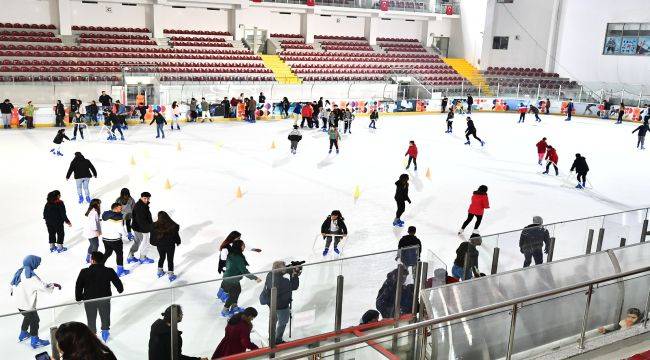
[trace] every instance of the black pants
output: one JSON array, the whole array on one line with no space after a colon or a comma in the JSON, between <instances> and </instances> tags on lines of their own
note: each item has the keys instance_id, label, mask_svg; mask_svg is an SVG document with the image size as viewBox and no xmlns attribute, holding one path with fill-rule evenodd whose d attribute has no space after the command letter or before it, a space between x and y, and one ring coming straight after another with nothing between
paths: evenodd
<instances>
[{"instance_id":1,"label":"black pants","mask_svg":"<svg viewBox=\"0 0 650 360\"><path fill-rule=\"evenodd\" d=\"M622 122L623 119L624 111L619 111L618 114L617 122L620 122L618 123Z\"/></svg>"},{"instance_id":2,"label":"black pants","mask_svg":"<svg viewBox=\"0 0 650 360\"><path fill-rule=\"evenodd\" d=\"M162 270L166 258L167 259L168 271L173 272L174 270L174 261L175 245L172 244L171 246L156 246L159 254L158 268Z\"/></svg>"},{"instance_id":3,"label":"black pants","mask_svg":"<svg viewBox=\"0 0 650 360\"><path fill-rule=\"evenodd\" d=\"M282 109L285 115L285 117L287 117L288 119L289 115L288 112L289 108L284 108Z\"/></svg>"},{"instance_id":4,"label":"black pants","mask_svg":"<svg viewBox=\"0 0 650 360\"><path fill-rule=\"evenodd\" d=\"M539 117L538 113L534 113L535 119L536 121L541 122L541 118Z\"/></svg>"},{"instance_id":5,"label":"black pants","mask_svg":"<svg viewBox=\"0 0 650 360\"><path fill-rule=\"evenodd\" d=\"M27 124L27 128L34 128L33 121L33 117L31 116L25 116L24 119L25 119Z\"/></svg>"},{"instance_id":6,"label":"black pants","mask_svg":"<svg viewBox=\"0 0 650 360\"><path fill-rule=\"evenodd\" d=\"M64 116L62 115L56 115L55 120L55 126L63 126L64 124Z\"/></svg>"},{"instance_id":7,"label":"black pants","mask_svg":"<svg viewBox=\"0 0 650 360\"><path fill-rule=\"evenodd\" d=\"M311 117L309 117L303 116L301 122L300 127L303 128L304 126L305 121L306 121L309 128L312 128L313 126L312 120Z\"/></svg>"},{"instance_id":8,"label":"black pants","mask_svg":"<svg viewBox=\"0 0 650 360\"><path fill-rule=\"evenodd\" d=\"M447 124L447 130L448 132L452 132L453 125L453 121L449 121L448 119Z\"/></svg>"},{"instance_id":9,"label":"black pants","mask_svg":"<svg viewBox=\"0 0 650 360\"><path fill-rule=\"evenodd\" d=\"M405 209L405 201L403 200L395 200L397 205L396 218L396 219L400 219L401 215L404 213Z\"/></svg>"},{"instance_id":10,"label":"black pants","mask_svg":"<svg viewBox=\"0 0 650 360\"><path fill-rule=\"evenodd\" d=\"M105 261L111 256L114 251L116 254L116 263L119 267L123 265L123 245L122 240L103 240L104 247L105 251Z\"/></svg>"},{"instance_id":11,"label":"black pants","mask_svg":"<svg viewBox=\"0 0 650 360\"><path fill-rule=\"evenodd\" d=\"M50 225L48 223L47 227L49 238L49 243L52 244L56 243L59 244L63 244L65 235L64 228L64 224Z\"/></svg>"},{"instance_id":12,"label":"black pants","mask_svg":"<svg viewBox=\"0 0 650 360\"><path fill-rule=\"evenodd\" d=\"M523 113L520 113L519 121L522 122L525 120L525 115L527 114Z\"/></svg>"},{"instance_id":13,"label":"black pants","mask_svg":"<svg viewBox=\"0 0 650 360\"><path fill-rule=\"evenodd\" d=\"M111 130L115 136L116 132L116 131L120 133L121 137L124 138L123 131L122 133L121 126L115 124L115 125L112 126Z\"/></svg>"},{"instance_id":14,"label":"black pants","mask_svg":"<svg viewBox=\"0 0 650 360\"><path fill-rule=\"evenodd\" d=\"M409 157L406 169L407 169L410 167L412 161L414 165L414 167L417 171L417 165L416 158L411 156L409 156Z\"/></svg>"},{"instance_id":15,"label":"black pants","mask_svg":"<svg viewBox=\"0 0 650 360\"><path fill-rule=\"evenodd\" d=\"M482 140L481 139L477 137L476 132L469 132L465 134L466 136L466 140L469 141L469 136L471 135L477 140L480 142L482 142Z\"/></svg>"},{"instance_id":16,"label":"black pants","mask_svg":"<svg viewBox=\"0 0 650 360\"><path fill-rule=\"evenodd\" d=\"M577 181L580 183L585 184L586 182L586 173L578 173L577 176Z\"/></svg>"},{"instance_id":17,"label":"black pants","mask_svg":"<svg viewBox=\"0 0 650 360\"><path fill-rule=\"evenodd\" d=\"M464 222L462 226L462 229L465 229L475 216L477 218L476 222L474 226L474 229L478 229L481 223L483 215L476 215L469 213L468 214L467 218Z\"/></svg>"},{"instance_id":18,"label":"black pants","mask_svg":"<svg viewBox=\"0 0 650 360\"><path fill-rule=\"evenodd\" d=\"M548 163L547 161L546 172L547 174L549 171L550 166L553 165L553 166L555 170L556 175L558 175L559 174L558 167L553 163L549 161Z\"/></svg>"},{"instance_id":19,"label":"black pants","mask_svg":"<svg viewBox=\"0 0 650 360\"><path fill-rule=\"evenodd\" d=\"M536 249L529 252L524 253L525 260L524 261L523 267L527 267L531 265L531 260L534 259L536 265L543 263L543 256L542 249Z\"/></svg>"},{"instance_id":20,"label":"black pants","mask_svg":"<svg viewBox=\"0 0 650 360\"><path fill-rule=\"evenodd\" d=\"M326 236L324 237L325 241L325 248L329 249L330 246L332 242L333 239L334 241L334 246L336 249L338 245L342 239L342 236Z\"/></svg>"},{"instance_id":21,"label":"black pants","mask_svg":"<svg viewBox=\"0 0 650 360\"><path fill-rule=\"evenodd\" d=\"M237 304L239 296L241 292L241 286L239 281L223 281L221 287L228 295L228 299L225 304L226 309L232 306Z\"/></svg>"},{"instance_id":22,"label":"black pants","mask_svg":"<svg viewBox=\"0 0 650 360\"><path fill-rule=\"evenodd\" d=\"M104 300L100 301L85 303L84 302L84 306L87 318L87 324L90 329L93 333L96 333L96 323L97 313L99 313L100 320L101 324L101 330L110 330L110 300Z\"/></svg>"},{"instance_id":23,"label":"black pants","mask_svg":"<svg viewBox=\"0 0 650 360\"><path fill-rule=\"evenodd\" d=\"M30 336L38 336L38 334L40 319L36 311L26 311L18 309L24 317L21 326L21 331L25 332L29 331Z\"/></svg>"},{"instance_id":24,"label":"black pants","mask_svg":"<svg viewBox=\"0 0 650 360\"><path fill-rule=\"evenodd\" d=\"M338 139L330 139L329 151L330 150L332 150L332 146L335 146L336 149L339 150L338 143Z\"/></svg>"},{"instance_id":25,"label":"black pants","mask_svg":"<svg viewBox=\"0 0 650 360\"><path fill-rule=\"evenodd\" d=\"M74 128L73 133L73 137L76 137L77 133L78 130L82 139L84 138L83 134L83 130L82 125L75 125Z\"/></svg>"},{"instance_id":26,"label":"black pants","mask_svg":"<svg viewBox=\"0 0 650 360\"><path fill-rule=\"evenodd\" d=\"M351 121L347 120L345 121L344 122L344 133L349 132L351 133Z\"/></svg>"},{"instance_id":27,"label":"black pants","mask_svg":"<svg viewBox=\"0 0 650 360\"><path fill-rule=\"evenodd\" d=\"M224 107L224 118L230 118L230 107Z\"/></svg>"}]
</instances>

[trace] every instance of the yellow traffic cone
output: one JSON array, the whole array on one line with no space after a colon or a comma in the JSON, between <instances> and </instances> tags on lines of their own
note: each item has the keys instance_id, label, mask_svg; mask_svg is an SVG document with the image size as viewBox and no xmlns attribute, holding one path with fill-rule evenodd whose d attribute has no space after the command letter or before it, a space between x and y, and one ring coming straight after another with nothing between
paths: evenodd
<instances>
[{"instance_id":1,"label":"yellow traffic cone","mask_svg":"<svg viewBox=\"0 0 650 360\"><path fill-rule=\"evenodd\" d=\"M406 156L403 160L403 166L406 167L408 163L408 159Z\"/></svg>"},{"instance_id":2,"label":"yellow traffic cone","mask_svg":"<svg viewBox=\"0 0 650 360\"><path fill-rule=\"evenodd\" d=\"M425 175L427 179L431 180L432 178L431 172L429 167L428 169L427 167L426 175Z\"/></svg>"},{"instance_id":3,"label":"yellow traffic cone","mask_svg":"<svg viewBox=\"0 0 650 360\"><path fill-rule=\"evenodd\" d=\"M143 175L144 181L147 182L151 179L151 177L146 171Z\"/></svg>"},{"instance_id":4,"label":"yellow traffic cone","mask_svg":"<svg viewBox=\"0 0 650 360\"><path fill-rule=\"evenodd\" d=\"M271 145L271 149L275 149L276 147L276 145L274 141L273 141Z\"/></svg>"},{"instance_id":5,"label":"yellow traffic cone","mask_svg":"<svg viewBox=\"0 0 650 360\"><path fill-rule=\"evenodd\" d=\"M166 190L170 190L172 188L172 184L170 183L169 179L166 179L166 183L165 181L164 187Z\"/></svg>"},{"instance_id":6,"label":"yellow traffic cone","mask_svg":"<svg viewBox=\"0 0 650 360\"><path fill-rule=\"evenodd\" d=\"M241 187L237 187L236 194L236 198L242 198L243 196L243 194L241 190Z\"/></svg>"},{"instance_id":7,"label":"yellow traffic cone","mask_svg":"<svg viewBox=\"0 0 650 360\"><path fill-rule=\"evenodd\" d=\"M215 145L217 150L220 150L222 148L223 144L222 142L217 142Z\"/></svg>"},{"instance_id":8,"label":"yellow traffic cone","mask_svg":"<svg viewBox=\"0 0 650 360\"><path fill-rule=\"evenodd\" d=\"M182 149L180 142L178 143L177 144L177 148L176 146L177 150L177 151L181 151Z\"/></svg>"},{"instance_id":9,"label":"yellow traffic cone","mask_svg":"<svg viewBox=\"0 0 650 360\"><path fill-rule=\"evenodd\" d=\"M358 185L355 188L353 195L355 201L356 200L360 197L360 189Z\"/></svg>"},{"instance_id":10,"label":"yellow traffic cone","mask_svg":"<svg viewBox=\"0 0 650 360\"><path fill-rule=\"evenodd\" d=\"M134 166L136 165L136 162L133 156L131 156L130 163L133 167Z\"/></svg>"}]
</instances>

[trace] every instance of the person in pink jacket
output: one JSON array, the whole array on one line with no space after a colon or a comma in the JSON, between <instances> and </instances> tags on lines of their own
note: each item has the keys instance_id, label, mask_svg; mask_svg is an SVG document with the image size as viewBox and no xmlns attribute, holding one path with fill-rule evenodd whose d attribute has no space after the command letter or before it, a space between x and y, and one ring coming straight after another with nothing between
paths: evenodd
<instances>
[{"instance_id":1,"label":"person in pink jacket","mask_svg":"<svg viewBox=\"0 0 650 360\"><path fill-rule=\"evenodd\" d=\"M484 210L490 208L489 203L488 195L487 194L488 188L486 185L482 185L475 191L474 191L471 199L471 203L468 210L468 214L467 218L462 225L461 229L459 230L458 234L461 235L465 229L473 219L475 217L477 218L476 222L474 226L474 230L477 230L481 223L484 212Z\"/></svg>"}]
</instances>

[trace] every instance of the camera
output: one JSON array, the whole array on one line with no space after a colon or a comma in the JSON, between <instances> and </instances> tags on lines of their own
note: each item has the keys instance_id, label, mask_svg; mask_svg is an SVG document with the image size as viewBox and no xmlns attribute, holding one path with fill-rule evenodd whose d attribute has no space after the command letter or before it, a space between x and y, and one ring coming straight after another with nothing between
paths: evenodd
<instances>
[{"instance_id":1,"label":"camera","mask_svg":"<svg viewBox=\"0 0 650 360\"><path fill-rule=\"evenodd\" d=\"M286 273L298 275L300 275L302 271L302 265L306 263L306 261L292 261L286 266L291 269L287 269Z\"/></svg>"}]
</instances>

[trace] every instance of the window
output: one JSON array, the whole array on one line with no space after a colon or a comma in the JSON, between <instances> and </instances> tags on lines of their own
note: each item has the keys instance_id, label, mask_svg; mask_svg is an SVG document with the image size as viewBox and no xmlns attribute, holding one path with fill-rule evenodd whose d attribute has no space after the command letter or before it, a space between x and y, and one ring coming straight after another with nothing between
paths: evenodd
<instances>
[{"instance_id":1,"label":"window","mask_svg":"<svg viewBox=\"0 0 650 360\"><path fill-rule=\"evenodd\" d=\"M495 49L506 50L508 49L508 45L509 37L497 36L496 35L493 39L493 44L492 48Z\"/></svg>"},{"instance_id":2,"label":"window","mask_svg":"<svg viewBox=\"0 0 650 360\"><path fill-rule=\"evenodd\" d=\"M650 56L650 23L611 23L607 24L606 33L603 50L603 55L641 55Z\"/></svg>"},{"instance_id":3,"label":"window","mask_svg":"<svg viewBox=\"0 0 650 360\"><path fill-rule=\"evenodd\" d=\"M497 0L497 3L512 3L515 1L513 0Z\"/></svg>"}]
</instances>

